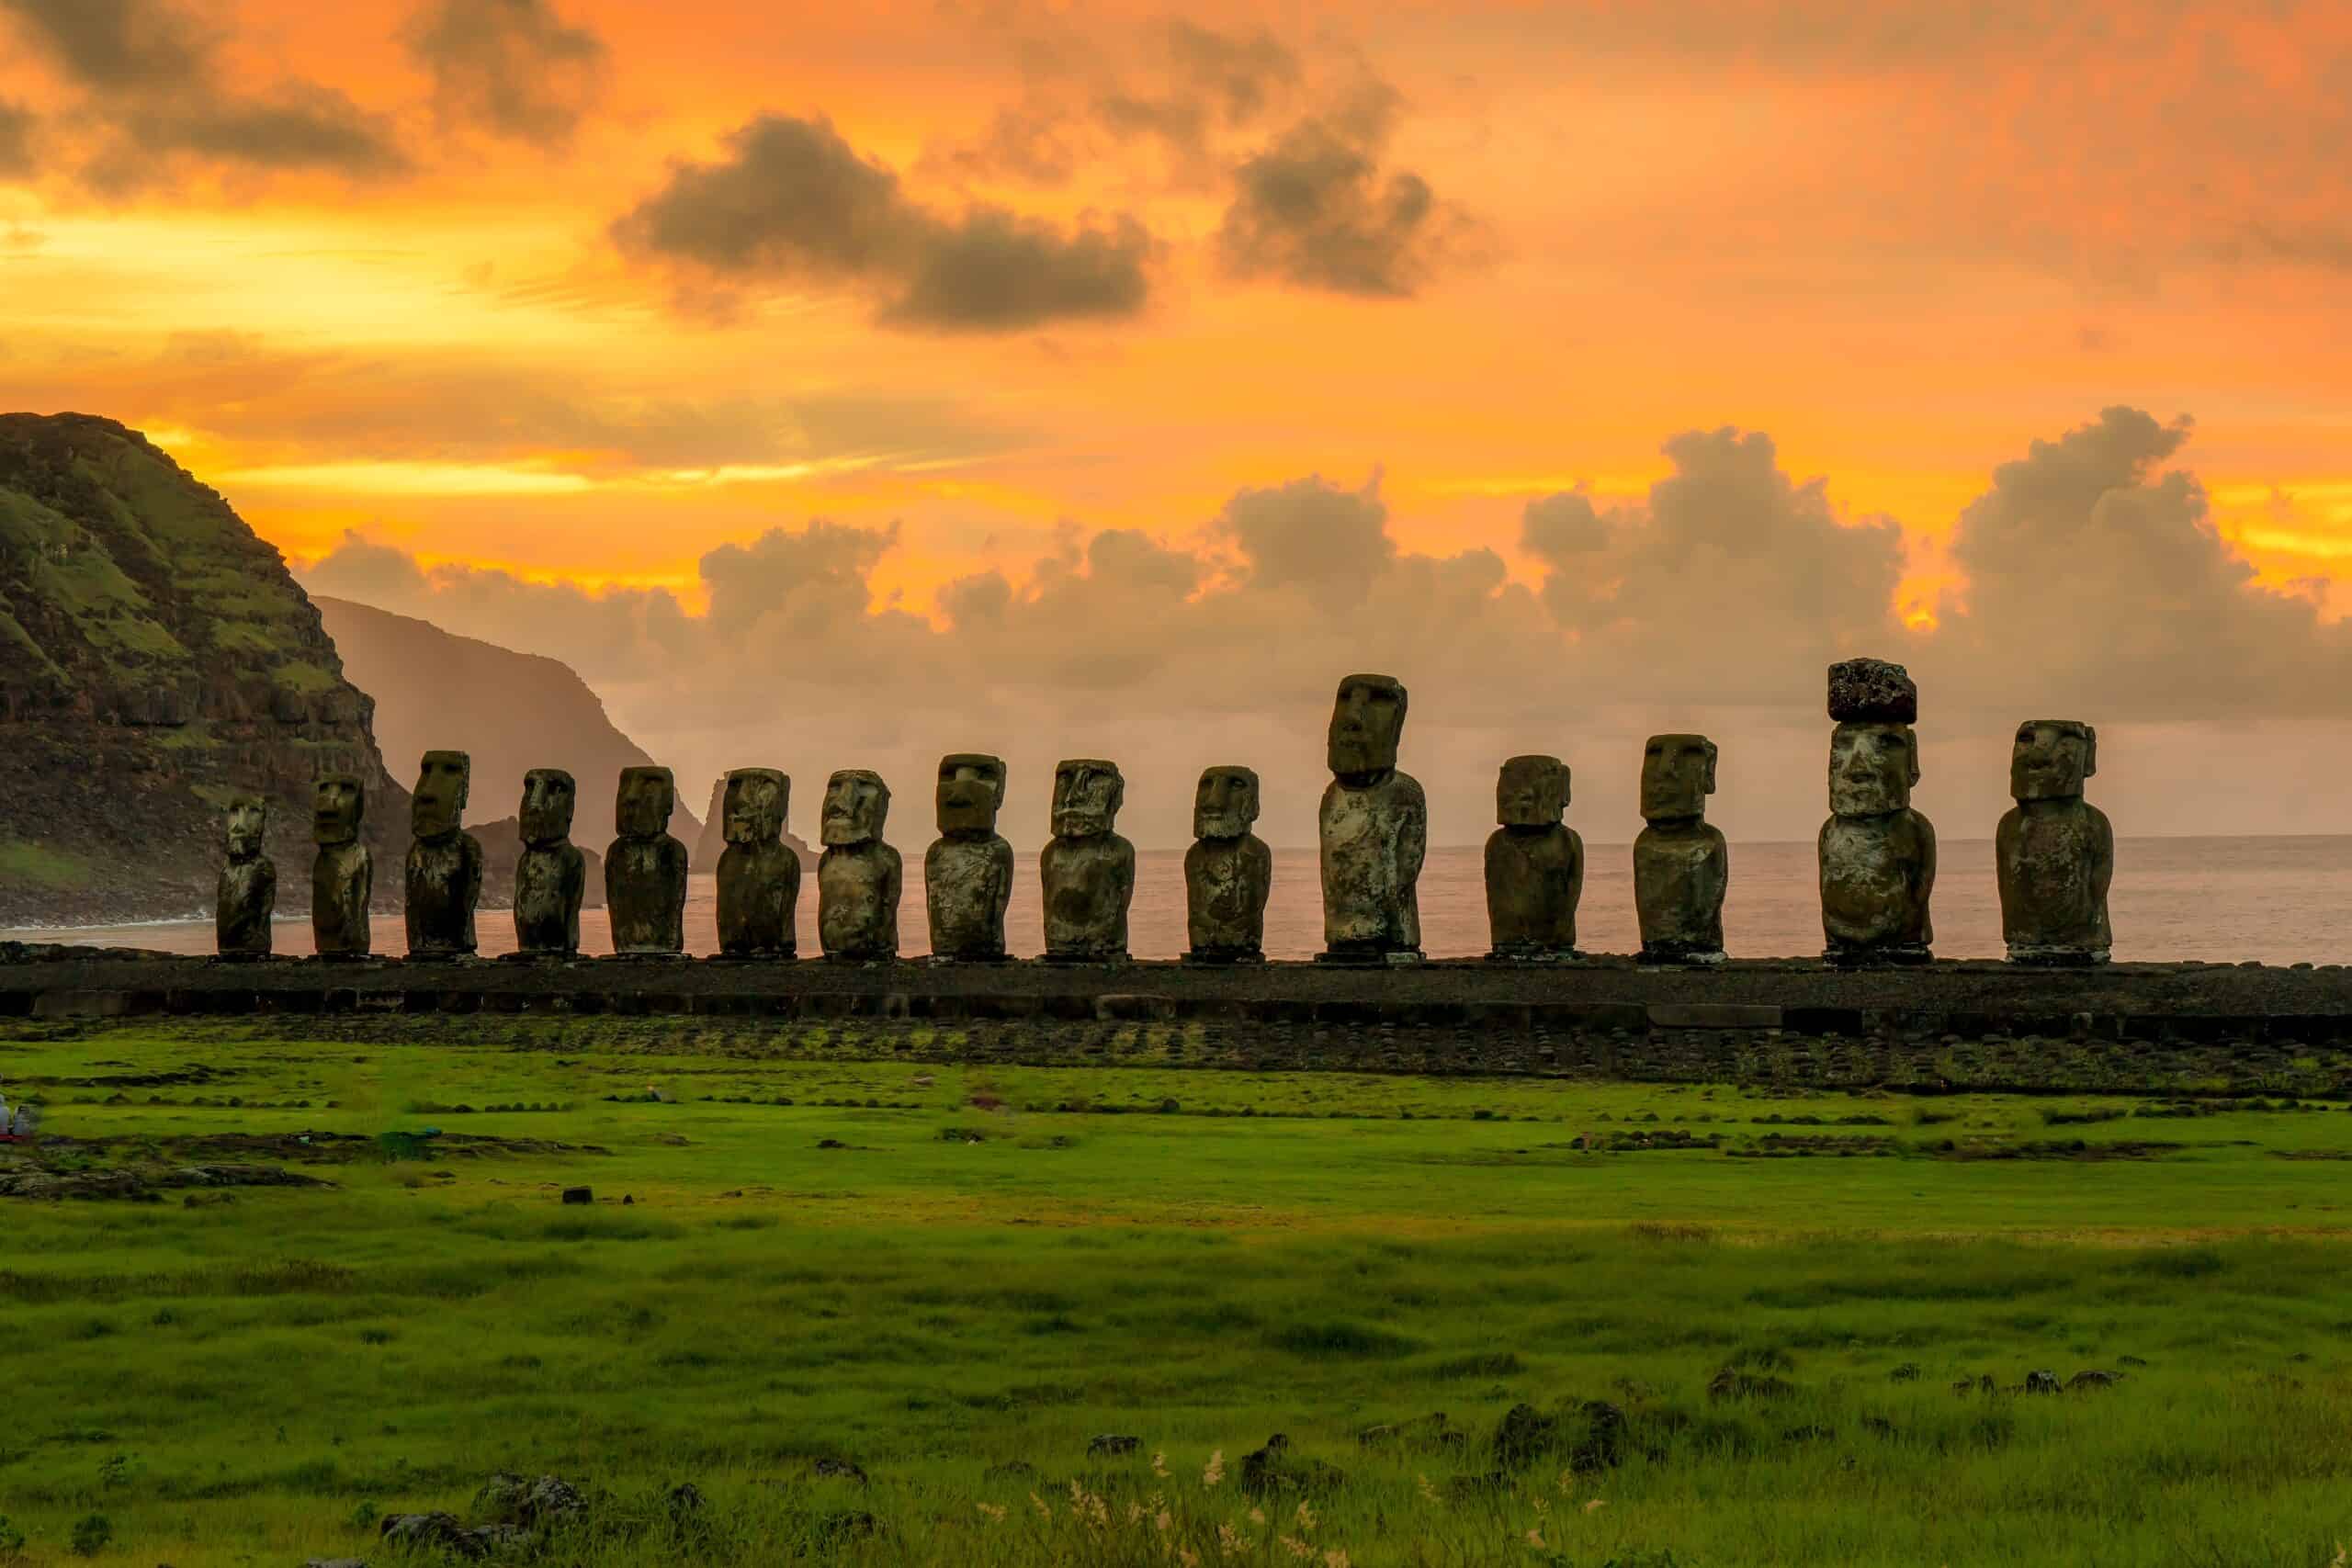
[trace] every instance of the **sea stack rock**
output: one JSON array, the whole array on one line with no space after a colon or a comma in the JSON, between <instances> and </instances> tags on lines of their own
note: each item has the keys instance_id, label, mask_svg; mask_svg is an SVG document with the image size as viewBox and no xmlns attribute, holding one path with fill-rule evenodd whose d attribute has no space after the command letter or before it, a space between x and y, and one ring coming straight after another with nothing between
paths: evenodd
<instances>
[{"instance_id":1,"label":"sea stack rock","mask_svg":"<svg viewBox=\"0 0 2352 1568\"><path fill-rule=\"evenodd\" d=\"M576 782L569 771L537 767L526 772L519 812L519 826L524 846L517 862L514 914L518 955L565 959L578 954L581 911L585 891L585 855L570 839L576 805Z\"/></svg>"},{"instance_id":2,"label":"sea stack rock","mask_svg":"<svg viewBox=\"0 0 2352 1568\"><path fill-rule=\"evenodd\" d=\"M1497 790L1498 828L1485 845L1485 878L1491 932L1490 960L1505 962L1555 962L1576 958L1576 919L1585 869L1581 838L1562 820L1570 797L1570 771L1558 757L1528 754L1508 760L1499 769Z\"/></svg>"},{"instance_id":3,"label":"sea stack rock","mask_svg":"<svg viewBox=\"0 0 2352 1568\"><path fill-rule=\"evenodd\" d=\"M267 824L267 802L262 796L238 797L228 807L225 829L226 858L217 886L216 942L218 954L224 959L260 959L271 956L277 886L276 865L264 852Z\"/></svg>"},{"instance_id":4,"label":"sea stack rock","mask_svg":"<svg viewBox=\"0 0 2352 1568\"><path fill-rule=\"evenodd\" d=\"M1703 735L1668 734L1650 737L1645 747L1639 801L1646 825L1633 846L1634 883L1644 963L1715 964L1724 961L1722 914L1728 879L1728 853L1724 834L1704 820L1706 800L1715 790L1717 747Z\"/></svg>"},{"instance_id":5,"label":"sea stack rock","mask_svg":"<svg viewBox=\"0 0 2352 1568\"><path fill-rule=\"evenodd\" d=\"M1922 963L1931 956L1930 899L1936 871L1936 840L1928 819L1910 807L1910 792L1920 777L1917 739L1910 726L1917 716L1917 690L1903 666L1875 660L1855 660L1829 666L1829 715L1836 722L1827 776L1831 814L1818 836L1819 875L1827 958L1837 963Z\"/></svg>"},{"instance_id":6,"label":"sea stack rock","mask_svg":"<svg viewBox=\"0 0 2352 1568\"><path fill-rule=\"evenodd\" d=\"M688 852L685 846L665 830L674 807L674 780L670 769L654 766L632 766L621 770L616 795L616 818L618 834L606 853L605 863L607 910L616 956L675 959L684 953L683 917L687 886Z\"/></svg>"},{"instance_id":7,"label":"sea stack rock","mask_svg":"<svg viewBox=\"0 0 2352 1568\"><path fill-rule=\"evenodd\" d=\"M1260 781L1254 770L1235 764L1204 769L1197 784L1193 824L1196 839L1185 855L1189 949L1187 961L1206 964L1262 962L1264 911L1270 896L1272 864L1270 848L1251 831L1260 813Z\"/></svg>"},{"instance_id":8,"label":"sea stack rock","mask_svg":"<svg viewBox=\"0 0 2352 1568\"><path fill-rule=\"evenodd\" d=\"M312 918L315 953L322 958L367 958L371 953L369 906L372 894L372 854L359 837L365 810L365 784L356 774L331 774L318 780L314 791L313 838L317 850L312 870Z\"/></svg>"},{"instance_id":9,"label":"sea stack rock","mask_svg":"<svg viewBox=\"0 0 2352 1568\"><path fill-rule=\"evenodd\" d=\"M1327 737L1327 760L1333 777L1319 805L1318 826L1327 948L1320 961L1346 963L1413 962L1421 957L1417 887L1426 852L1427 809L1424 793L1416 780L1397 769L1398 750L1408 700L1404 684L1389 675L1352 674L1340 682Z\"/></svg>"},{"instance_id":10,"label":"sea stack rock","mask_svg":"<svg viewBox=\"0 0 2352 1568\"><path fill-rule=\"evenodd\" d=\"M1996 874L2007 955L2015 963L2048 965L2086 965L2108 962L2112 943L2107 897L2113 873L2113 834L2108 818L2084 799L2086 779L2096 772L2096 730L2081 721L2043 719L2021 724L2014 740L2010 789L2017 805L2002 818L1996 834Z\"/></svg>"},{"instance_id":11,"label":"sea stack rock","mask_svg":"<svg viewBox=\"0 0 2352 1568\"><path fill-rule=\"evenodd\" d=\"M903 874L900 852L884 841L891 795L880 774L867 770L842 770L831 775L822 809L820 836L824 846L818 868L820 939L827 958L849 962L880 962L895 959L899 950L899 918Z\"/></svg>"},{"instance_id":12,"label":"sea stack rock","mask_svg":"<svg viewBox=\"0 0 2352 1568\"><path fill-rule=\"evenodd\" d=\"M932 953L936 961L994 962L1005 959L1004 917L1010 897L1014 863L1011 845L995 831L1006 785L1006 768L1001 758L964 752L942 758L935 798L940 838L932 844L925 856L925 888Z\"/></svg>"},{"instance_id":13,"label":"sea stack rock","mask_svg":"<svg viewBox=\"0 0 2352 1568\"><path fill-rule=\"evenodd\" d=\"M460 828L469 795L470 761L467 752L430 750L424 754L412 807L412 842L405 866L405 914L409 956L413 959L469 958L477 950L475 918L482 880L483 858L481 843Z\"/></svg>"},{"instance_id":14,"label":"sea stack rock","mask_svg":"<svg viewBox=\"0 0 2352 1568\"><path fill-rule=\"evenodd\" d=\"M727 776L722 808L726 845L717 870L718 920L721 954L730 958L791 958L797 954L796 917L801 870L797 856L781 841L788 812L790 780L784 773L764 767L732 770Z\"/></svg>"},{"instance_id":15,"label":"sea stack rock","mask_svg":"<svg viewBox=\"0 0 2352 1568\"><path fill-rule=\"evenodd\" d=\"M1118 962L1128 957L1128 916L1134 890L1135 853L1132 844L1113 829L1124 795L1124 780L1115 763L1096 760L1066 760L1057 765L1051 821L1053 833L1040 858L1046 959L1056 962Z\"/></svg>"}]
</instances>

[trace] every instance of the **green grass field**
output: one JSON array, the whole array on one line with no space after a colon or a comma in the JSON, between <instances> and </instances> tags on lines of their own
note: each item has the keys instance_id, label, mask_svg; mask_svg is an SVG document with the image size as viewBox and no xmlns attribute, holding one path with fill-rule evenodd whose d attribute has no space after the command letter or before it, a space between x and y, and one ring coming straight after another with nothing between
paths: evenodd
<instances>
[{"instance_id":1,"label":"green grass field","mask_svg":"<svg viewBox=\"0 0 2352 1568\"><path fill-rule=\"evenodd\" d=\"M0 1561L235 1565L406 1560L376 1540L379 1516L444 1507L464 1517L492 1472L558 1473L593 1490L588 1521L529 1549L548 1562L2272 1564L2323 1568L2352 1537L2352 1123L2342 1102L1767 1093L1744 1088L834 1060L808 1042L665 1052L659 1028L477 1032L455 1019L332 1041L224 1025L0 1032L0 1088L49 1107L40 1149L0 1153L0 1177L151 1181L148 1200L0 1198ZM227 1163L298 1170L332 1186L177 1189L170 1172ZM2028 1393L2029 1373L2121 1372L2113 1386ZM1519 1404L1543 1416L1523 1451L1496 1451L1497 1428ZM1137 1437L1132 1455L1089 1457L1095 1434ZM1245 1462L1277 1431L1290 1443L1270 1466Z\"/></svg>"}]
</instances>

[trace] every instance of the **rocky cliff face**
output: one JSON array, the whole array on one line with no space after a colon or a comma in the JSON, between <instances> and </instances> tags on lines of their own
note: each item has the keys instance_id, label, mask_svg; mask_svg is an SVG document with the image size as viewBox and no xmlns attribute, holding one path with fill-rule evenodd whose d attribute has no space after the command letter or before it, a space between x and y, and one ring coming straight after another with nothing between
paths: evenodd
<instances>
[{"instance_id":1,"label":"rocky cliff face","mask_svg":"<svg viewBox=\"0 0 2352 1568\"><path fill-rule=\"evenodd\" d=\"M369 788L367 837L377 853L379 894L396 899L408 838L408 792L386 772L371 727L374 703L347 678L333 640L276 549L258 538L225 502L135 432L93 415L0 415L0 924L137 919L208 911L220 859L223 806L238 793L259 793L271 802L268 850L278 860L280 913L307 908L311 784L324 772L358 773Z\"/></svg>"}]
</instances>

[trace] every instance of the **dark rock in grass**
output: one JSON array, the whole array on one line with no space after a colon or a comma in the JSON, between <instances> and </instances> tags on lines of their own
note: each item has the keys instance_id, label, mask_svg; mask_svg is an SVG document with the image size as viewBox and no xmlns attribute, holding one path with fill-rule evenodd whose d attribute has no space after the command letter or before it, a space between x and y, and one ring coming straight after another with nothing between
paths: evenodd
<instances>
[{"instance_id":1,"label":"dark rock in grass","mask_svg":"<svg viewBox=\"0 0 2352 1568\"><path fill-rule=\"evenodd\" d=\"M2057 1393L2060 1390L2060 1382L2054 1371L2029 1371L2023 1387L2023 1392L2030 1394L2041 1393Z\"/></svg>"},{"instance_id":2,"label":"dark rock in grass","mask_svg":"<svg viewBox=\"0 0 2352 1568\"><path fill-rule=\"evenodd\" d=\"M2119 1366L2136 1368L2146 1368L2150 1363L2144 1359L2136 1356L2127 1354L2118 1358Z\"/></svg>"},{"instance_id":3,"label":"dark rock in grass","mask_svg":"<svg viewBox=\"0 0 2352 1568\"><path fill-rule=\"evenodd\" d=\"M1520 1470L1553 1450L1558 1442L1557 1420L1523 1403L1513 1405L1501 1419L1492 1442L1492 1453L1497 1465L1503 1470Z\"/></svg>"},{"instance_id":4,"label":"dark rock in grass","mask_svg":"<svg viewBox=\"0 0 2352 1568\"><path fill-rule=\"evenodd\" d=\"M820 1150L838 1150L849 1147L846 1144L839 1140L828 1137L820 1140L817 1146Z\"/></svg>"},{"instance_id":5,"label":"dark rock in grass","mask_svg":"<svg viewBox=\"0 0 2352 1568\"><path fill-rule=\"evenodd\" d=\"M1462 1439L1462 1434L1449 1430L1447 1415L1441 1412L1404 1421L1370 1427L1356 1434L1360 1447L1372 1448L1386 1446L1430 1446Z\"/></svg>"},{"instance_id":6,"label":"dark rock in grass","mask_svg":"<svg viewBox=\"0 0 2352 1568\"><path fill-rule=\"evenodd\" d=\"M523 1545L531 1540L530 1533L515 1526L496 1523L469 1529L446 1512L387 1516L379 1528L379 1538L385 1544L404 1551L439 1553L470 1562Z\"/></svg>"},{"instance_id":7,"label":"dark rock in grass","mask_svg":"<svg viewBox=\"0 0 2352 1568\"><path fill-rule=\"evenodd\" d=\"M2098 1369L2079 1371L2068 1382L2066 1387L2072 1391L2087 1391L2110 1388L2121 1381L2123 1374Z\"/></svg>"},{"instance_id":8,"label":"dark rock in grass","mask_svg":"<svg viewBox=\"0 0 2352 1568\"><path fill-rule=\"evenodd\" d=\"M1889 1381L1899 1382L1917 1381L1922 1374L1922 1369L1917 1362L1905 1362L1891 1371L1889 1374Z\"/></svg>"},{"instance_id":9,"label":"dark rock in grass","mask_svg":"<svg viewBox=\"0 0 2352 1568\"><path fill-rule=\"evenodd\" d=\"M1086 1452L1090 1458L1117 1457L1134 1454L1139 1450L1140 1438L1133 1435L1102 1434L1091 1438Z\"/></svg>"},{"instance_id":10,"label":"dark rock in grass","mask_svg":"<svg viewBox=\"0 0 2352 1568\"><path fill-rule=\"evenodd\" d=\"M812 1466L812 1473L818 1478L847 1481L861 1485L867 1483L867 1474L856 1464L849 1461L828 1457L817 1460Z\"/></svg>"},{"instance_id":11,"label":"dark rock in grass","mask_svg":"<svg viewBox=\"0 0 2352 1568\"><path fill-rule=\"evenodd\" d=\"M668 1490L664 1496L665 1507L674 1522L699 1516L706 1506L704 1496L693 1483L679 1483Z\"/></svg>"},{"instance_id":12,"label":"dark rock in grass","mask_svg":"<svg viewBox=\"0 0 2352 1568\"><path fill-rule=\"evenodd\" d=\"M547 1474L527 1481L515 1474L502 1472L492 1477L475 1495L472 1510L480 1517L499 1523L542 1529L560 1528L577 1521L586 1514L587 1501L579 1490L558 1476Z\"/></svg>"},{"instance_id":13,"label":"dark rock in grass","mask_svg":"<svg viewBox=\"0 0 2352 1568\"><path fill-rule=\"evenodd\" d=\"M1622 1409L1607 1402L1595 1400L1582 1403L1576 1415L1584 1430L1570 1449L1569 1468L1580 1473L1615 1468L1622 1461L1628 1419Z\"/></svg>"},{"instance_id":14,"label":"dark rock in grass","mask_svg":"<svg viewBox=\"0 0 2352 1568\"><path fill-rule=\"evenodd\" d=\"M1728 1367L1718 1372L1707 1386L1708 1396L1714 1400L1771 1399L1784 1397L1794 1392L1794 1386L1785 1380L1772 1376L1748 1373Z\"/></svg>"},{"instance_id":15,"label":"dark rock in grass","mask_svg":"<svg viewBox=\"0 0 2352 1568\"><path fill-rule=\"evenodd\" d=\"M574 1187L563 1189L560 1201L566 1205L585 1205L593 1203L593 1189L586 1187Z\"/></svg>"},{"instance_id":16,"label":"dark rock in grass","mask_svg":"<svg viewBox=\"0 0 2352 1568\"><path fill-rule=\"evenodd\" d=\"M1289 1440L1283 1434L1272 1435L1264 1447L1243 1457L1239 1471L1239 1485L1246 1495L1266 1496L1283 1493L1318 1495L1345 1485L1345 1472L1323 1461L1297 1456L1289 1452Z\"/></svg>"}]
</instances>

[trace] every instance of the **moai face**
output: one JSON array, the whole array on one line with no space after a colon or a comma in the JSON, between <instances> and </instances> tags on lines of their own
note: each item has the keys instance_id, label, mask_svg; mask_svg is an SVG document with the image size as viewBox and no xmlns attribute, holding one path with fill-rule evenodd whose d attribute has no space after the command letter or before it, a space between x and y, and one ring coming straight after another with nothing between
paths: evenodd
<instances>
[{"instance_id":1,"label":"moai face","mask_svg":"<svg viewBox=\"0 0 2352 1568\"><path fill-rule=\"evenodd\" d=\"M1395 770L1408 701L1405 686L1390 676L1357 673L1345 678L1340 685L1328 735L1327 750L1329 771L1341 779L1363 777Z\"/></svg>"},{"instance_id":2,"label":"moai face","mask_svg":"<svg viewBox=\"0 0 2352 1568\"><path fill-rule=\"evenodd\" d=\"M820 839L825 846L847 846L876 840L883 837L890 798L889 789L879 774L866 770L845 770L833 773L829 781L821 814Z\"/></svg>"},{"instance_id":3,"label":"moai face","mask_svg":"<svg viewBox=\"0 0 2352 1568\"><path fill-rule=\"evenodd\" d=\"M423 755L418 783L413 795L412 831L419 839L437 839L458 830L468 796L469 783L469 758L466 752L451 750L429 750Z\"/></svg>"},{"instance_id":4,"label":"moai face","mask_svg":"<svg viewBox=\"0 0 2352 1568\"><path fill-rule=\"evenodd\" d=\"M1499 770L1497 790L1497 820L1504 827L1549 828L1560 822L1569 801L1570 771L1558 758L1542 755L1527 755L1508 759Z\"/></svg>"},{"instance_id":5,"label":"moai face","mask_svg":"<svg viewBox=\"0 0 2352 1568\"><path fill-rule=\"evenodd\" d=\"M527 843L541 847L551 846L569 839L576 803L576 784L571 774L560 769L539 768L526 772L519 815L522 835Z\"/></svg>"},{"instance_id":6,"label":"moai face","mask_svg":"<svg viewBox=\"0 0 2352 1568\"><path fill-rule=\"evenodd\" d=\"M1651 737L1645 746L1641 782L1641 813L1650 822L1684 821L1703 817L1706 797L1715 792L1716 745L1702 735L1669 734Z\"/></svg>"},{"instance_id":7,"label":"moai face","mask_svg":"<svg viewBox=\"0 0 2352 1568\"><path fill-rule=\"evenodd\" d=\"M313 840L320 845L336 845L353 842L358 837L365 803L365 785L356 775L337 774L318 779L314 792Z\"/></svg>"},{"instance_id":8,"label":"moai face","mask_svg":"<svg viewBox=\"0 0 2352 1568\"><path fill-rule=\"evenodd\" d=\"M1915 735L1907 725L1887 722L1848 722L1839 724L1833 736L1828 778L1831 811L1845 818L1880 816L1909 807L1911 787L1920 779Z\"/></svg>"},{"instance_id":9,"label":"moai face","mask_svg":"<svg viewBox=\"0 0 2352 1568\"><path fill-rule=\"evenodd\" d=\"M234 862L250 862L260 856L266 837L267 818L266 801L259 797L243 797L232 802L228 809L225 834L228 857Z\"/></svg>"},{"instance_id":10,"label":"moai face","mask_svg":"<svg viewBox=\"0 0 2352 1568\"><path fill-rule=\"evenodd\" d=\"M786 822L790 780L784 773L772 769L736 769L728 773L723 798L723 839L727 843L752 846L777 843Z\"/></svg>"},{"instance_id":11,"label":"moai face","mask_svg":"<svg viewBox=\"0 0 2352 1568\"><path fill-rule=\"evenodd\" d=\"M1193 829L1198 840L1238 840L1249 834L1260 814L1260 784L1258 775L1250 768L1229 765L1204 769L1196 789Z\"/></svg>"},{"instance_id":12,"label":"moai face","mask_svg":"<svg viewBox=\"0 0 2352 1568\"><path fill-rule=\"evenodd\" d=\"M2010 794L2018 802L2080 797L2085 792L2085 780L2096 772L2096 732L2092 726L2071 720L2031 720L2020 726L2017 733L2012 754Z\"/></svg>"},{"instance_id":13,"label":"moai face","mask_svg":"<svg viewBox=\"0 0 2352 1568\"><path fill-rule=\"evenodd\" d=\"M1057 765L1051 826L1056 836L1067 838L1098 837L1109 834L1124 797L1124 780L1114 763L1097 760L1067 760Z\"/></svg>"},{"instance_id":14,"label":"moai face","mask_svg":"<svg viewBox=\"0 0 2352 1568\"><path fill-rule=\"evenodd\" d=\"M941 760L935 800L939 830L944 834L993 834L1006 785L1006 767L1000 759L983 754L949 754Z\"/></svg>"},{"instance_id":15,"label":"moai face","mask_svg":"<svg viewBox=\"0 0 2352 1568\"><path fill-rule=\"evenodd\" d=\"M656 838L664 834L675 803L673 776L670 769L651 766L632 766L622 769L617 786L616 818L618 834L623 837Z\"/></svg>"}]
</instances>

